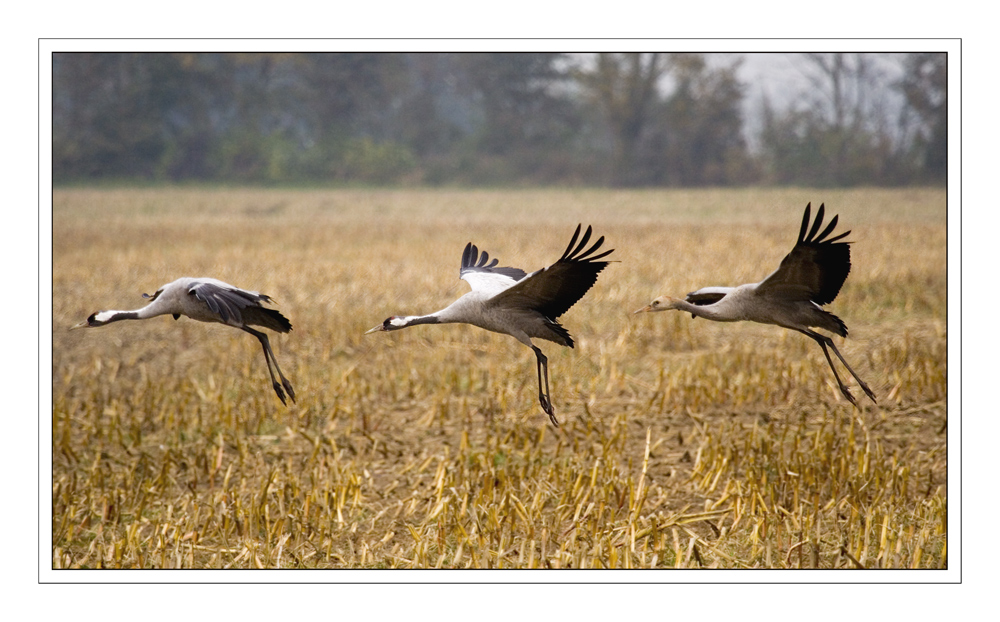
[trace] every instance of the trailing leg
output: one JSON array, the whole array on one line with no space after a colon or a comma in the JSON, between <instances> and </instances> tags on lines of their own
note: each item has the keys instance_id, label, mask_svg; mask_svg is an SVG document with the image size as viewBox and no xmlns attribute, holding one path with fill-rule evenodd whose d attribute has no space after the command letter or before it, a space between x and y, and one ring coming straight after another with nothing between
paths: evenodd
<instances>
[{"instance_id":1,"label":"trailing leg","mask_svg":"<svg viewBox=\"0 0 1000 622\"><path fill-rule=\"evenodd\" d=\"M830 357L828 346L834 350L838 357L873 402L875 402L875 398L874 394L867 385L862 381L848 364L839 351L830 337L808 330L801 330L799 331L815 340L821 347L841 391L846 398L856 407L858 407L856 400L842 380L836 370L831 355Z\"/></svg>"},{"instance_id":2,"label":"trailing leg","mask_svg":"<svg viewBox=\"0 0 1000 622\"><path fill-rule=\"evenodd\" d=\"M559 428L559 424L555 416L554 409L551 403L549 391L547 358L538 347L531 345L536 355L539 387L539 399L541 406L555 426ZM543 382L543 372L544 374L544 385Z\"/></svg>"},{"instance_id":3,"label":"trailing leg","mask_svg":"<svg viewBox=\"0 0 1000 622\"><path fill-rule=\"evenodd\" d=\"M295 400L294 392L290 383L282 374L271 350L267 336L263 333L248 327L242 327L242 329L256 337L260 342L263 350L268 371L272 381L272 385L277 395L283 404L287 405L285 394L282 388L282 385L294 402ZM281 379L280 385L273 370L277 370L278 375Z\"/></svg>"},{"instance_id":4,"label":"trailing leg","mask_svg":"<svg viewBox=\"0 0 1000 622\"><path fill-rule=\"evenodd\" d=\"M267 338L264 334L264 339L263 343L269 355L271 360L285 390L291 398L294 403L295 401L295 393L291 384L283 374Z\"/></svg>"},{"instance_id":5,"label":"trailing leg","mask_svg":"<svg viewBox=\"0 0 1000 622\"><path fill-rule=\"evenodd\" d=\"M870 399L875 403L877 403L875 395L865 382L857 375L841 354L835 345L832 339L827 337L828 345L832 348L834 352Z\"/></svg>"}]
</instances>

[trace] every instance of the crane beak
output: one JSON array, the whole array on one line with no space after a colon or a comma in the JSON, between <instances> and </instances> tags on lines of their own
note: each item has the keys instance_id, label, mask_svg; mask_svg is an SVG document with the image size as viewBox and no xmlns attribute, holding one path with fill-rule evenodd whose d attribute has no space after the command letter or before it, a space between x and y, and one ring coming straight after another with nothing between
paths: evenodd
<instances>
[{"instance_id":1,"label":"crane beak","mask_svg":"<svg viewBox=\"0 0 1000 622\"><path fill-rule=\"evenodd\" d=\"M89 321L86 320L73 326L68 330L71 330L89 327Z\"/></svg>"},{"instance_id":2,"label":"crane beak","mask_svg":"<svg viewBox=\"0 0 1000 622\"><path fill-rule=\"evenodd\" d=\"M645 312L651 312L652 310L652 305L648 305L644 307L637 310L633 312L633 314L637 314Z\"/></svg>"},{"instance_id":3,"label":"crane beak","mask_svg":"<svg viewBox=\"0 0 1000 622\"><path fill-rule=\"evenodd\" d=\"M370 334L374 332L381 331L385 330L383 324L380 324L366 331L364 334Z\"/></svg>"}]
</instances>

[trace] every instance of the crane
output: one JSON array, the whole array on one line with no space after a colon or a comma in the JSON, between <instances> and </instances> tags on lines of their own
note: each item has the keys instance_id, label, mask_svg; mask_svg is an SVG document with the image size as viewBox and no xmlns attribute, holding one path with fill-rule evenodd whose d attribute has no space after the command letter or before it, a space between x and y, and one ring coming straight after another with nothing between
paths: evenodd
<instances>
[{"instance_id":1,"label":"crane","mask_svg":"<svg viewBox=\"0 0 1000 622\"><path fill-rule=\"evenodd\" d=\"M849 242L840 242L850 231L828 238L839 220L836 214L820 234L826 204L822 204L810 229L810 202L805 209L797 242L773 273L760 282L732 287L705 287L689 293L683 301L663 295L634 313L678 310L691 313L693 318L698 317L721 322L748 321L775 325L797 331L815 340L821 347L843 395L857 408L857 402L838 374L828 350L832 349L869 398L876 403L876 396L847 363L830 337L810 329L816 327L847 338L847 326L840 318L821 308L835 300L851 268Z\"/></svg>"},{"instance_id":2,"label":"crane","mask_svg":"<svg viewBox=\"0 0 1000 622\"><path fill-rule=\"evenodd\" d=\"M70 329L101 327L120 320L140 320L170 314L176 321L183 315L195 320L206 322L217 322L240 329L254 336L260 341L274 389L281 402L287 405L285 393L295 402L295 394L291 384L281 371L266 334L250 327L258 326L282 333L288 333L292 328L291 323L279 311L261 306L263 302L273 302L270 297L259 292L242 289L213 278L201 277L183 277L160 287L152 296L141 294L150 302L144 307L133 311L105 310L93 313L85 320ZM280 385L275 376L275 371L280 379Z\"/></svg>"},{"instance_id":3,"label":"crane","mask_svg":"<svg viewBox=\"0 0 1000 622\"><path fill-rule=\"evenodd\" d=\"M510 335L533 350L536 355L540 405L555 426L559 426L550 397L547 356L530 339L544 339L572 348L575 344L569 332L555 320L573 306L595 283L599 274L609 262L597 261L611 253L613 249L594 255L604 242L603 235L589 248L584 250L593 235L589 225L581 240L580 235L582 225L578 225L565 252L554 264L529 274L517 268L496 266L500 261L495 258L489 263L489 254L469 242L463 252L459 277L470 285L471 290L442 310L424 316L392 316L366 332L393 331L421 324L466 323L491 331Z\"/></svg>"}]
</instances>

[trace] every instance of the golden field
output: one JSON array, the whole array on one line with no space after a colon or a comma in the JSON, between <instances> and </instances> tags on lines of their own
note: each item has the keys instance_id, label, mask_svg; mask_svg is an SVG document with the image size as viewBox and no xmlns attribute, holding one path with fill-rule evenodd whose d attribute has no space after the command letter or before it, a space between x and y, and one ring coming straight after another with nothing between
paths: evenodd
<instances>
[{"instance_id":1,"label":"golden field","mask_svg":"<svg viewBox=\"0 0 1000 622\"><path fill-rule=\"evenodd\" d=\"M53 192L52 567L66 568L947 568L947 364L945 191L941 190L300 190L193 189L61 189ZM840 393L818 345L802 335L771 326L714 323L677 313L631 315L657 295L681 296L697 287L758 281L772 271L794 242L808 201L840 216L839 231L851 229L853 269L839 297L827 308L847 322L851 336L837 346L880 399L875 406L849 381L861 409L853 409ZM549 359L552 399L562 427L554 429L538 405L534 354L513 338L462 325L420 326L393 333L362 334L391 315L424 314L443 308L469 288L458 276L462 248L469 240L507 265L535 271L560 257L577 223L591 224L615 251L595 287L559 320L577 340L574 350L536 340ZM67 330L98 309L139 309L146 294L181 276L210 276L268 294L295 329L270 340L299 400L283 407L271 387L258 341L239 330L167 316L87 330Z\"/></svg>"}]
</instances>

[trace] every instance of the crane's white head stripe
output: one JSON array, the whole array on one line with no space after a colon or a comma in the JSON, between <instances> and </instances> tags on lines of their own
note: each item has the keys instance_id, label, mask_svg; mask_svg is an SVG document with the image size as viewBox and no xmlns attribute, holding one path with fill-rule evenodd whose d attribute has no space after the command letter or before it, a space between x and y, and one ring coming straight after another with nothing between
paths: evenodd
<instances>
[{"instance_id":1,"label":"crane's white head stripe","mask_svg":"<svg viewBox=\"0 0 1000 622\"><path fill-rule=\"evenodd\" d=\"M110 320L114 316L119 312L116 311L102 311L94 314L93 319L98 322L106 322Z\"/></svg>"}]
</instances>

